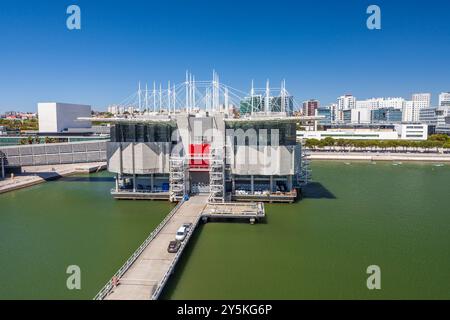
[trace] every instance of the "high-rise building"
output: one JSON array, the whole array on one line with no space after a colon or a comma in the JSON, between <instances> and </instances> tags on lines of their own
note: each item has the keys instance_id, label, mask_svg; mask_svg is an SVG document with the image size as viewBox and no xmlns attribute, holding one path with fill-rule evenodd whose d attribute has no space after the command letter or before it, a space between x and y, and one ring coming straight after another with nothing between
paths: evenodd
<instances>
[{"instance_id":1,"label":"high-rise building","mask_svg":"<svg viewBox=\"0 0 450 320\"><path fill-rule=\"evenodd\" d=\"M324 118L323 120L319 120L319 124L323 125L327 124L331 124L333 119L333 111L331 107L332 106L325 106L323 107L318 107L316 110L316 115L319 116L323 116Z\"/></svg>"},{"instance_id":2,"label":"high-rise building","mask_svg":"<svg viewBox=\"0 0 450 320\"><path fill-rule=\"evenodd\" d=\"M427 93L418 93L412 95L412 101L406 101L403 108L403 121L408 122L418 122L420 117L420 109L430 108L431 98L431 94Z\"/></svg>"},{"instance_id":3,"label":"high-rise building","mask_svg":"<svg viewBox=\"0 0 450 320\"><path fill-rule=\"evenodd\" d=\"M352 95L348 94L343 96L338 97L337 102L339 111L340 110L347 110L352 109L356 107L356 98Z\"/></svg>"},{"instance_id":4,"label":"high-rise building","mask_svg":"<svg viewBox=\"0 0 450 320\"><path fill-rule=\"evenodd\" d=\"M439 96L439 107L443 107L450 106L450 92L441 92Z\"/></svg>"},{"instance_id":5,"label":"high-rise building","mask_svg":"<svg viewBox=\"0 0 450 320\"><path fill-rule=\"evenodd\" d=\"M414 106L418 108L419 109L425 108L429 108L430 107L431 99L431 94L429 93L418 93L412 95L412 100L414 104Z\"/></svg>"},{"instance_id":6,"label":"high-rise building","mask_svg":"<svg viewBox=\"0 0 450 320\"><path fill-rule=\"evenodd\" d=\"M357 100L356 103L356 108L365 108L371 111L374 110L381 108L389 108L402 109L404 105L405 101L406 100L400 97L393 97L395 98L390 97L384 98L385 97L381 97L379 98L374 98L363 100Z\"/></svg>"},{"instance_id":7,"label":"high-rise building","mask_svg":"<svg viewBox=\"0 0 450 320\"><path fill-rule=\"evenodd\" d=\"M316 110L318 109L320 104L318 100L312 99L303 102L303 115L308 116L313 116L316 114Z\"/></svg>"}]
</instances>

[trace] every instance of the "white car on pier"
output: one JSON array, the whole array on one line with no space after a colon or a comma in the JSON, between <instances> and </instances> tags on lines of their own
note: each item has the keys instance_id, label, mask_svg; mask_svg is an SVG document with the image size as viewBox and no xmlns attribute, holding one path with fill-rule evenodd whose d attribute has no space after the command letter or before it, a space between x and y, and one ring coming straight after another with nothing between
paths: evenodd
<instances>
[{"instance_id":1,"label":"white car on pier","mask_svg":"<svg viewBox=\"0 0 450 320\"><path fill-rule=\"evenodd\" d=\"M176 234L175 239L181 241L183 241L185 238L188 232L188 228L184 226L182 226L177 230Z\"/></svg>"}]
</instances>

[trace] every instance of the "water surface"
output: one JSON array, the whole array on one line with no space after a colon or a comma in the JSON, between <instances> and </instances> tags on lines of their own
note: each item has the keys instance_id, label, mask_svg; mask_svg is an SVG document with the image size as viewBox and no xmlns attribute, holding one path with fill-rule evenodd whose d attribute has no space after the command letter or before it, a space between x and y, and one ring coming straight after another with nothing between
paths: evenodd
<instances>
[{"instance_id":1,"label":"water surface","mask_svg":"<svg viewBox=\"0 0 450 320\"><path fill-rule=\"evenodd\" d=\"M117 201L111 198L109 191L114 182L108 173L90 175L73 176L0 195L0 299L91 299L106 282L119 268L170 210L170 204L166 202L128 201ZM66 286L66 270L68 265L78 265L81 269L81 290L68 290Z\"/></svg>"},{"instance_id":2,"label":"water surface","mask_svg":"<svg viewBox=\"0 0 450 320\"><path fill-rule=\"evenodd\" d=\"M312 165L314 182L306 189L304 200L292 205L275 204L266 206L267 223L255 225L232 223L211 223L201 226L164 294L165 298L181 299L345 299L450 298L450 166L435 167L431 164L404 164L395 166L390 163L372 163L316 162ZM366 286L366 267L376 264L381 268L381 290L368 290Z\"/></svg>"}]
</instances>

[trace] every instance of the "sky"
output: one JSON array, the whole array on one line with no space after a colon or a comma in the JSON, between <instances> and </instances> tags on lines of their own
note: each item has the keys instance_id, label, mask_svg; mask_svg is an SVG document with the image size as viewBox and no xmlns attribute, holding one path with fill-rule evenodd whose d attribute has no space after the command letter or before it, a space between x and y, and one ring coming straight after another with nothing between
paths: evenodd
<instances>
[{"instance_id":1,"label":"sky","mask_svg":"<svg viewBox=\"0 0 450 320\"><path fill-rule=\"evenodd\" d=\"M91 104L95 110L105 110L108 104L118 103L137 90L137 83L174 81L178 83L184 81L185 71L190 70L198 80L211 80L213 68L219 73L221 82L247 92L253 78L257 87L263 87L267 78L276 86L285 78L287 90L300 102L307 99L319 99L322 106L335 101L342 94L353 94L359 99L383 96L402 96L408 99L414 92L431 92L434 105L440 92L450 91L450 0L409 1L403 0L288 1L180 0L163 1L113 0L0 0L0 113L11 110L36 111L37 102L50 101ZM81 10L81 30L69 30L66 26L67 6L77 4ZM381 30L369 30L366 25L367 6L377 4L381 10Z\"/></svg>"}]
</instances>

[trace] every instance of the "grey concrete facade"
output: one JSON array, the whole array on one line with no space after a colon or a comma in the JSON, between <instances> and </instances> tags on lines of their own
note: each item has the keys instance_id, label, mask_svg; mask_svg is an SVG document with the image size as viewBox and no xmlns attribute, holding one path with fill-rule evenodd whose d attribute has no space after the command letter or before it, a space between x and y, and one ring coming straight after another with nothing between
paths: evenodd
<instances>
[{"instance_id":1,"label":"grey concrete facade","mask_svg":"<svg viewBox=\"0 0 450 320\"><path fill-rule=\"evenodd\" d=\"M5 156L5 166L29 166L61 164L82 163L106 161L107 157L106 150L106 141L91 141L87 142L79 142L65 143L45 144L27 145L0 147L0 155Z\"/></svg>"}]
</instances>

